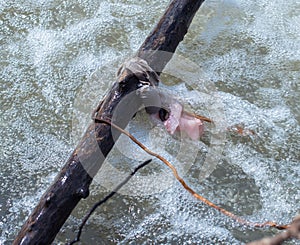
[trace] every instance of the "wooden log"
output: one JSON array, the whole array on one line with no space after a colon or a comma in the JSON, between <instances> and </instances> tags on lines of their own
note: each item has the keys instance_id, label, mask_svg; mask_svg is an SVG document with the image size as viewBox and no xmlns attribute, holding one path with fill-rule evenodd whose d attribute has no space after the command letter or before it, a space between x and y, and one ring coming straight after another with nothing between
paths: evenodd
<instances>
[{"instance_id":1,"label":"wooden log","mask_svg":"<svg viewBox=\"0 0 300 245\"><path fill-rule=\"evenodd\" d=\"M150 67L154 70L159 74L163 70L165 66L171 58L176 49L178 45L183 39L188 30L191 22L195 14L201 5L205 0L191 1L180 1L172 1L164 14L156 26L141 46L138 52L138 56L146 60Z\"/></svg>"},{"instance_id":2,"label":"wooden log","mask_svg":"<svg viewBox=\"0 0 300 245\"><path fill-rule=\"evenodd\" d=\"M113 134L109 125L93 122L88 128L82 139L56 178L52 184L44 194L14 240L13 244L51 244L60 229L75 207L82 198L86 198L89 194L89 187L93 178L98 171L106 157L114 145L114 141L119 137L118 131ZM113 85L109 92L100 103L95 112L97 116L105 119L114 117L114 123L124 128L138 109L142 103L141 99L138 95L132 96L124 103L124 98L142 86L140 79L147 80L152 85L158 85L157 75L153 70L160 72L171 58L173 54L170 54L161 61L157 51L165 51L173 53L181 40L183 39L196 12L204 0L173 0L156 27L146 39L139 50L137 55L148 62L149 66L145 65L144 61L136 58L124 64L120 70L117 80ZM137 66L132 65L136 62Z\"/></svg>"}]
</instances>

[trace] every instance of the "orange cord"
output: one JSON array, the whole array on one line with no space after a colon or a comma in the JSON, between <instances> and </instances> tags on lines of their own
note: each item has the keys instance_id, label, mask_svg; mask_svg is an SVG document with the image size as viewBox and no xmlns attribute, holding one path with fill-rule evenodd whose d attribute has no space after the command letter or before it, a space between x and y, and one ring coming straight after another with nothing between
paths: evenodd
<instances>
[{"instance_id":1,"label":"orange cord","mask_svg":"<svg viewBox=\"0 0 300 245\"><path fill-rule=\"evenodd\" d=\"M130 133L111 122L103 119L94 118L98 122L107 124L113 127L122 133L127 136L135 143L143 149L144 151L160 160L164 163L172 170L173 174L177 180L181 183L181 185L197 199L201 201L211 207L217 210L227 216L233 219L239 223L245 225L247 225L260 228L265 227L272 227L276 228L280 230L285 229L286 229L291 225L278 225L277 223L270 221L268 221L264 223L257 223L245 220L242 218L218 206L210 201L204 197L195 192L192 188L188 186L184 180L179 176L177 171L175 167L167 160L158 154L150 150L139 141L132 135Z\"/></svg>"},{"instance_id":2,"label":"orange cord","mask_svg":"<svg viewBox=\"0 0 300 245\"><path fill-rule=\"evenodd\" d=\"M206 117L195 114L190 112L184 111L184 113L190 116L194 117L198 119L206 122L213 123L213 120L210 119Z\"/></svg>"}]
</instances>

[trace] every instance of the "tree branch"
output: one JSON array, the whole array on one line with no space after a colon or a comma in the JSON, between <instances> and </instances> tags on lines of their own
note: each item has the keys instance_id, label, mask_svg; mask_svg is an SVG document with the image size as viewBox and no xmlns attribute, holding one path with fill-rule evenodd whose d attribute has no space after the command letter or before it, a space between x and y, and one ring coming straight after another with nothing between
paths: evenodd
<instances>
[{"instance_id":1,"label":"tree branch","mask_svg":"<svg viewBox=\"0 0 300 245\"><path fill-rule=\"evenodd\" d=\"M83 228L90 217L98 207L104 203L116 194L131 178L135 175L138 170L144 167L149 164L152 160L153 159L149 159L136 167L121 183L117 185L117 187L106 196L98 202L93 205L93 206L88 213L84 218L79 228L79 230L76 237L73 241L68 244L70 245L75 244L75 243L80 241L80 239L82 231Z\"/></svg>"},{"instance_id":2,"label":"tree branch","mask_svg":"<svg viewBox=\"0 0 300 245\"><path fill-rule=\"evenodd\" d=\"M105 124L96 124L92 123L88 128L82 139L58 175L53 183L41 198L34 210L30 215L12 244L51 244L60 229L79 201L89 195L89 187L93 178L98 171L106 157L114 145L114 141L118 138L120 132L116 132L113 136L110 126ZM137 55L148 62L149 66L146 68L141 60L137 59L138 66L137 69L141 69L143 73L137 73L132 61L126 64L120 69L118 78L108 93L98 106L95 112L97 117L106 118L110 118L114 115L114 123L123 128L126 126L133 115L141 105L141 100L138 96L132 97L124 103L120 103L129 94L142 86L139 77L147 78L150 85L158 85L157 75L153 71L160 73L171 58L172 54L166 54L165 59L158 55L158 51L165 51L174 53L179 43L183 39L196 12L203 2L203 0L173 0L156 27L147 38L139 50ZM116 107L121 108L118 113L116 113ZM118 107L119 104L124 106Z\"/></svg>"},{"instance_id":3,"label":"tree branch","mask_svg":"<svg viewBox=\"0 0 300 245\"><path fill-rule=\"evenodd\" d=\"M252 242L247 244L248 245L280 245L287 240L295 238L296 239L300 239L300 215L297 215L286 231L282 232L278 234L273 237L269 237L261 239L262 240Z\"/></svg>"}]
</instances>

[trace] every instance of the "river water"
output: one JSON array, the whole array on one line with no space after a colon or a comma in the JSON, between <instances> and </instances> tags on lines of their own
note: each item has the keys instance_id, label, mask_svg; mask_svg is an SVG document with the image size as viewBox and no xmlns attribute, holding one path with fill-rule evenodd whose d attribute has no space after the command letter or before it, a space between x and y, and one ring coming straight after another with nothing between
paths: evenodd
<instances>
[{"instance_id":1,"label":"river water","mask_svg":"<svg viewBox=\"0 0 300 245\"><path fill-rule=\"evenodd\" d=\"M300 209L300 112L299 108L300 54L300 2L292 0L282 1L267 1L225 0L205 2L196 15L187 35L176 51L176 55L162 76L162 87L175 95L191 110L212 118L215 122L214 126L206 125L205 134L200 141L191 141L184 135L169 136L161 125L156 125L141 111L127 128L139 139L172 162L189 185L200 194L224 208L253 222L275 221L281 224L290 222ZM68 158L90 120L91 112L113 82L119 65L127 58L133 55L163 13L169 1L74 1L40 0L8 1L0 0L0 42L1 46L0 77L1 84L0 153L1 166L0 179L0 244L10 244L30 212ZM240 244L278 233L273 228L256 229L239 224L193 198L172 176L162 163L155 160L143 170L109 202L99 208L83 231L82 244ZM75 232L83 216L96 201L102 198L130 172L139 162L150 158L123 136L92 185L90 197L79 204L56 238L55 244L62 244L75 237ZM286 244L300 244L298 240Z\"/></svg>"}]
</instances>

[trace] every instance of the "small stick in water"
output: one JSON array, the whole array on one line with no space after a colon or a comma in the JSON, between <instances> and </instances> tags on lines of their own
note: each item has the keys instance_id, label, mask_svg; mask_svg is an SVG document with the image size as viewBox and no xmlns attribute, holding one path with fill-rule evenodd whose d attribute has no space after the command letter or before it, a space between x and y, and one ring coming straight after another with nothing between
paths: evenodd
<instances>
[{"instance_id":1,"label":"small stick in water","mask_svg":"<svg viewBox=\"0 0 300 245\"><path fill-rule=\"evenodd\" d=\"M213 123L213 120L210 119L204 116L198 115L197 114L185 111L184 112L184 113L192 117L194 117L198 119L206 122Z\"/></svg>"},{"instance_id":2,"label":"small stick in water","mask_svg":"<svg viewBox=\"0 0 300 245\"><path fill-rule=\"evenodd\" d=\"M81 237L82 230L87 221L93 213L98 207L104 203L109 199L114 196L117 192L119 190L135 175L138 170L144 167L149 164L152 160L153 159L149 159L141 164L135 168L133 172L130 173L130 175L128 175L126 179L125 179L112 191L105 197L94 205L90 210L86 216L84 218L79 228L79 230L77 234L77 236L72 242L68 243L65 244L70 245L71 245L76 243L80 241L80 235Z\"/></svg>"}]
</instances>

